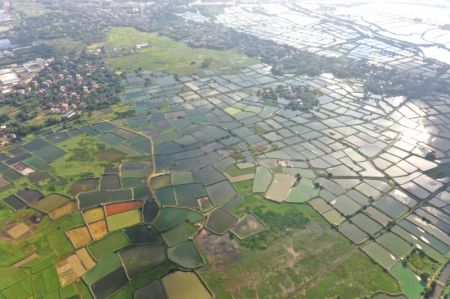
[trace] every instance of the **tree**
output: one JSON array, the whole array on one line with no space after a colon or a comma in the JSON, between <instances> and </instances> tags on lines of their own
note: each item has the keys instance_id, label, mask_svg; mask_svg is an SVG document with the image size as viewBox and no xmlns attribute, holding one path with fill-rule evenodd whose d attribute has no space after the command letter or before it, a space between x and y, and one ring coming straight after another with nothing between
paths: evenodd
<instances>
[{"instance_id":1,"label":"tree","mask_svg":"<svg viewBox=\"0 0 450 299\"><path fill-rule=\"evenodd\" d=\"M421 280L423 284L426 284L427 283L430 276L430 274L426 272L422 272L420 275Z\"/></svg>"},{"instance_id":2,"label":"tree","mask_svg":"<svg viewBox=\"0 0 450 299\"><path fill-rule=\"evenodd\" d=\"M211 64L212 63L212 59L208 58L204 59L201 65L201 68L204 69L208 68Z\"/></svg>"},{"instance_id":3,"label":"tree","mask_svg":"<svg viewBox=\"0 0 450 299\"><path fill-rule=\"evenodd\" d=\"M10 120L10 117L8 115L4 114L0 115L0 123L5 123Z\"/></svg>"}]
</instances>

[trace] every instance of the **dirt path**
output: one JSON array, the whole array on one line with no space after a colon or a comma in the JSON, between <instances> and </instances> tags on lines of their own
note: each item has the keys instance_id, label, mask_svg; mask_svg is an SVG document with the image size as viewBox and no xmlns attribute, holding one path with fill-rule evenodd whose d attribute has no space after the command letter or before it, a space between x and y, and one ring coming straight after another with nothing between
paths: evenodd
<instances>
[{"instance_id":1,"label":"dirt path","mask_svg":"<svg viewBox=\"0 0 450 299\"><path fill-rule=\"evenodd\" d=\"M255 175L254 173L242 175L232 177L227 173L225 173L225 175L230 182L233 183L254 179Z\"/></svg>"},{"instance_id":2,"label":"dirt path","mask_svg":"<svg viewBox=\"0 0 450 299\"><path fill-rule=\"evenodd\" d=\"M434 292L432 295L431 299L436 299L440 298L442 292L446 286L446 284L445 286L447 280L450 276L450 261L444 268L439 278L438 278L436 287Z\"/></svg>"},{"instance_id":3,"label":"dirt path","mask_svg":"<svg viewBox=\"0 0 450 299\"><path fill-rule=\"evenodd\" d=\"M317 274L312 278L293 290L290 294L284 297L286 298L292 298L296 295L303 293L313 286L332 270L341 264L349 259L353 254L357 252L358 248L353 248L344 255L335 260L332 264L324 268L317 272Z\"/></svg>"},{"instance_id":4,"label":"dirt path","mask_svg":"<svg viewBox=\"0 0 450 299\"><path fill-rule=\"evenodd\" d=\"M16 263L11 266L17 268L18 268L39 257L40 256L36 253L34 253L30 255L21 260Z\"/></svg>"}]
</instances>

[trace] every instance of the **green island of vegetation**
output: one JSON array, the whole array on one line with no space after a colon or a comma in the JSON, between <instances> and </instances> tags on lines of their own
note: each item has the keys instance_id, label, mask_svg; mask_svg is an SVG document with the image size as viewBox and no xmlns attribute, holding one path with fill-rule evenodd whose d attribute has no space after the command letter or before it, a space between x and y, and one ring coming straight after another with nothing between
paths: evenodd
<instances>
[{"instance_id":1,"label":"green island of vegetation","mask_svg":"<svg viewBox=\"0 0 450 299\"><path fill-rule=\"evenodd\" d=\"M221 73L235 73L242 68L257 63L257 59L246 57L234 51L224 51L212 50L204 48L192 48L182 42L178 42L170 38L154 33L141 32L133 28L125 27L113 27L107 34L104 45L105 50L108 56L107 62L118 71L127 72L137 69L141 69L150 70L154 72L165 72L177 74L181 76L191 74L206 74L211 75Z\"/></svg>"}]
</instances>

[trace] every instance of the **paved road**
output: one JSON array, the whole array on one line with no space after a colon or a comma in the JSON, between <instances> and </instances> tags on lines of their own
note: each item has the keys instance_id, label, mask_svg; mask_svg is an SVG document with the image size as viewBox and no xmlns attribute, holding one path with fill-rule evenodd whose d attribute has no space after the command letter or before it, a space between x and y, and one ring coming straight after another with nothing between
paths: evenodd
<instances>
[{"instance_id":1,"label":"paved road","mask_svg":"<svg viewBox=\"0 0 450 299\"><path fill-rule=\"evenodd\" d=\"M439 298L444 287L446 282L450 276L450 261L445 267L442 272L437 282L437 284L434 292L431 298L432 299L437 299Z\"/></svg>"}]
</instances>

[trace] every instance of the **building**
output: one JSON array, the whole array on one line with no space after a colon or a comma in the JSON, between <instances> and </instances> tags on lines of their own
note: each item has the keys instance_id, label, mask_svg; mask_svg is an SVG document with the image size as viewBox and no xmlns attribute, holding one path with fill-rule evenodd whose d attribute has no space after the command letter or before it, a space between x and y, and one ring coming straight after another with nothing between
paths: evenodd
<instances>
[{"instance_id":1,"label":"building","mask_svg":"<svg viewBox=\"0 0 450 299\"><path fill-rule=\"evenodd\" d=\"M18 76L13 72L10 72L6 73L0 74L0 83L3 85L13 85L19 83L20 80Z\"/></svg>"},{"instance_id":2,"label":"building","mask_svg":"<svg viewBox=\"0 0 450 299\"><path fill-rule=\"evenodd\" d=\"M14 23L14 19L4 10L0 10L0 27L6 27L7 30L8 28L8 27Z\"/></svg>"},{"instance_id":3,"label":"building","mask_svg":"<svg viewBox=\"0 0 450 299\"><path fill-rule=\"evenodd\" d=\"M24 69L29 72L31 73L35 73L39 72L43 69L44 69L47 64L47 62L46 60L41 58L38 58L33 61L30 61L23 64Z\"/></svg>"}]
</instances>

